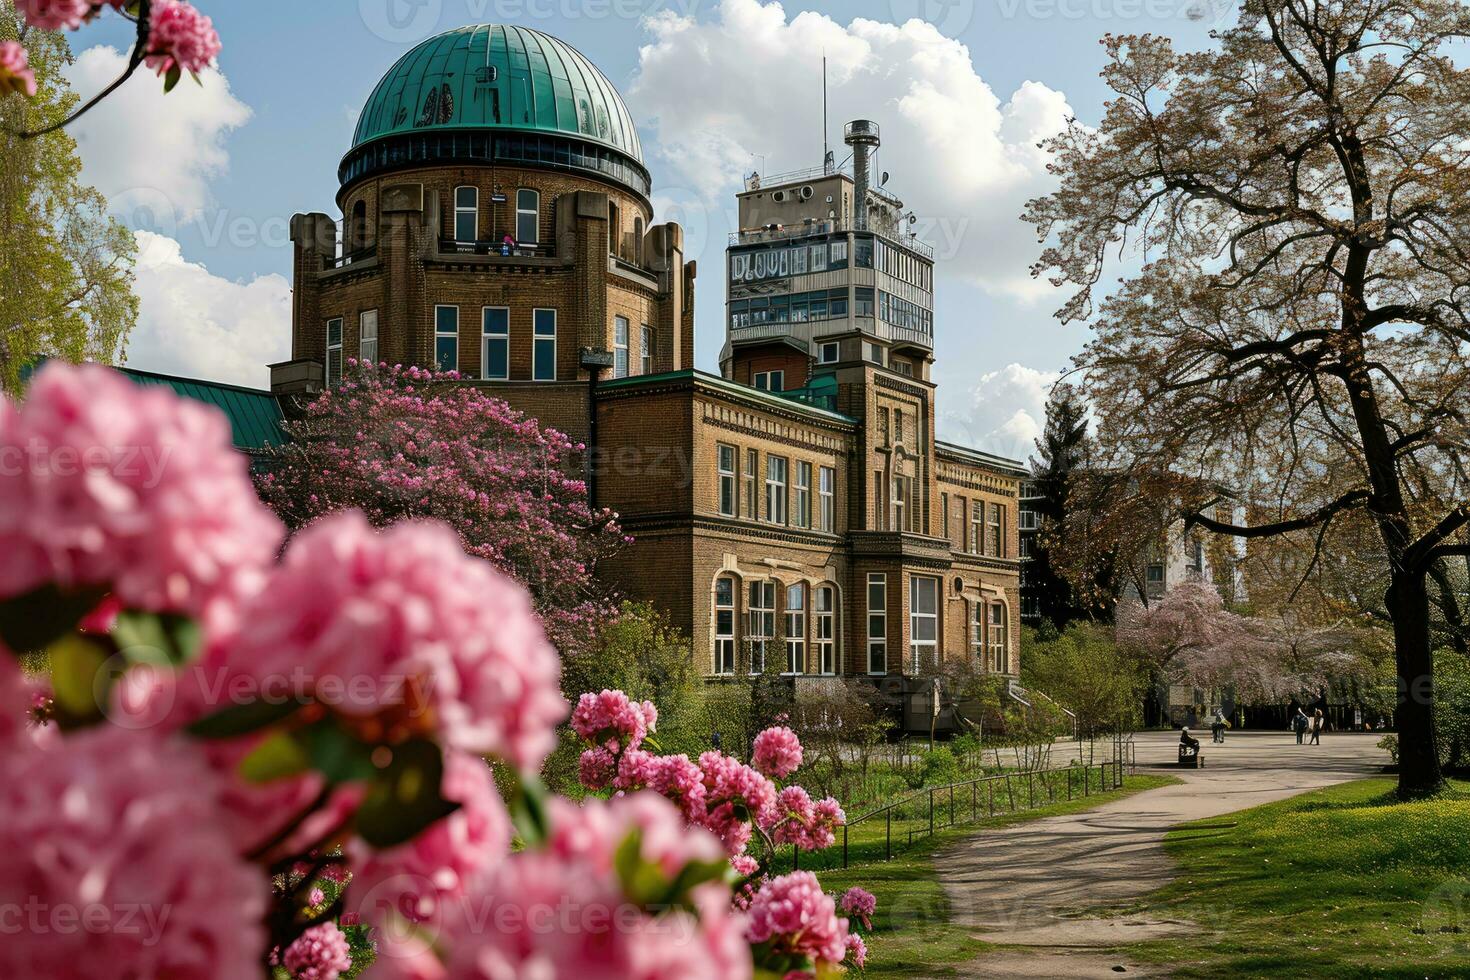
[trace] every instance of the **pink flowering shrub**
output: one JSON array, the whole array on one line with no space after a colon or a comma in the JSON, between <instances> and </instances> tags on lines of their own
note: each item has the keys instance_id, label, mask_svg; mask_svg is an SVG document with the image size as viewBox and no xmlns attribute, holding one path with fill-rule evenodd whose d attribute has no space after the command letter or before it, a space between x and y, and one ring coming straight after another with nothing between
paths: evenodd
<instances>
[{"instance_id":1,"label":"pink flowering shrub","mask_svg":"<svg viewBox=\"0 0 1470 980\"><path fill-rule=\"evenodd\" d=\"M43 30L75 29L91 17L102 4L86 0L15 0L16 10L29 26ZM121 5L119 1L111 6Z\"/></svg>"},{"instance_id":2,"label":"pink flowering shrub","mask_svg":"<svg viewBox=\"0 0 1470 980\"><path fill-rule=\"evenodd\" d=\"M801 766L803 757L801 744L795 732L785 726L776 726L764 730L757 735L752 746L752 766L764 774L775 779L784 779Z\"/></svg>"},{"instance_id":3,"label":"pink flowering shrub","mask_svg":"<svg viewBox=\"0 0 1470 980\"><path fill-rule=\"evenodd\" d=\"M221 49L221 41L210 19L188 3L177 0L153 0L151 30L146 51L146 65L162 76L177 70L196 74L211 66Z\"/></svg>"},{"instance_id":4,"label":"pink flowering shrub","mask_svg":"<svg viewBox=\"0 0 1470 980\"><path fill-rule=\"evenodd\" d=\"M0 96L9 90L33 98L37 90L34 72L30 66L28 53L19 41L0 41Z\"/></svg>"},{"instance_id":5,"label":"pink flowering shrub","mask_svg":"<svg viewBox=\"0 0 1470 980\"><path fill-rule=\"evenodd\" d=\"M253 587L274 558L283 534L281 525L250 491L245 458L234 450L228 422L221 413L158 388L141 388L110 369L93 365L73 366L52 362L38 373L22 406L0 405L0 457L22 461L0 471L0 599L18 596L50 584L69 592L91 588L110 592L128 608L228 615L236 595Z\"/></svg>"},{"instance_id":6,"label":"pink flowering shrub","mask_svg":"<svg viewBox=\"0 0 1470 980\"><path fill-rule=\"evenodd\" d=\"M337 980L340 974L352 967L349 945L346 937L332 921L309 928L287 948L281 959L293 980Z\"/></svg>"},{"instance_id":7,"label":"pink flowering shrub","mask_svg":"<svg viewBox=\"0 0 1470 980\"><path fill-rule=\"evenodd\" d=\"M381 528L406 519L433 518L452 527L466 553L485 560L529 589L550 641L566 655L589 648L600 625L617 616L617 608L593 576L598 562L620 549L626 540L611 512L590 509L581 470L581 446L478 389L457 383L458 376L399 366L350 365L341 382L312 403L301 420L285 423L292 440L280 449L257 486L262 497L292 529L304 528L327 514L354 508L363 512L372 526Z\"/></svg>"},{"instance_id":8,"label":"pink flowering shrub","mask_svg":"<svg viewBox=\"0 0 1470 980\"><path fill-rule=\"evenodd\" d=\"M865 929L871 929L871 918L875 912L877 901L875 896L870 892L858 886L853 886L848 889L839 900L839 905L842 911L848 915L859 920Z\"/></svg>"},{"instance_id":9,"label":"pink flowering shrub","mask_svg":"<svg viewBox=\"0 0 1470 980\"><path fill-rule=\"evenodd\" d=\"M258 980L269 886L265 875L239 857L214 793L217 779L195 747L151 734L97 728L72 734L44 747L11 748L0 754L0 908L44 910L0 941L0 976L84 980L100 977L169 977L178 980ZM87 928L63 928L56 924L69 910L93 924Z\"/></svg>"},{"instance_id":10,"label":"pink flowering shrub","mask_svg":"<svg viewBox=\"0 0 1470 980\"><path fill-rule=\"evenodd\" d=\"M625 750L638 748L649 733L655 730L658 712L651 702L633 702L621 691L604 690L599 694L583 693L573 711L570 723L575 732L594 746L601 747L614 754Z\"/></svg>"},{"instance_id":11,"label":"pink flowering shrub","mask_svg":"<svg viewBox=\"0 0 1470 980\"><path fill-rule=\"evenodd\" d=\"M834 902L822 889L816 877L811 872L799 871L769 880L750 903L747 936L757 949L757 963L772 962L781 964L785 970L808 970L841 963L847 953L847 921L837 916Z\"/></svg>"}]
</instances>

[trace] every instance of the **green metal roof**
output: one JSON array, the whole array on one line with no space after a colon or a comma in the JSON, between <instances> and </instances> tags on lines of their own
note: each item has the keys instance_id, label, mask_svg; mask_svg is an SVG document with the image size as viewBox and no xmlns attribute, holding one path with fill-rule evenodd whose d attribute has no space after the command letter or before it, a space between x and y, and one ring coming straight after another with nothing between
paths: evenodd
<instances>
[{"instance_id":1,"label":"green metal roof","mask_svg":"<svg viewBox=\"0 0 1470 980\"><path fill-rule=\"evenodd\" d=\"M139 385L169 387L177 394L215 407L223 411L231 423L234 446L241 451L256 452L281 445L285 437L280 427L282 413L278 403L270 392L219 383L182 378L121 367L122 373Z\"/></svg>"},{"instance_id":2,"label":"green metal roof","mask_svg":"<svg viewBox=\"0 0 1470 980\"><path fill-rule=\"evenodd\" d=\"M353 141L354 148L383 137L418 132L493 129L547 132L572 135L611 146L642 163L641 147L632 117L612 83L586 57L562 41L533 29L503 25L464 26L421 42L399 60L379 82L361 114Z\"/></svg>"}]
</instances>

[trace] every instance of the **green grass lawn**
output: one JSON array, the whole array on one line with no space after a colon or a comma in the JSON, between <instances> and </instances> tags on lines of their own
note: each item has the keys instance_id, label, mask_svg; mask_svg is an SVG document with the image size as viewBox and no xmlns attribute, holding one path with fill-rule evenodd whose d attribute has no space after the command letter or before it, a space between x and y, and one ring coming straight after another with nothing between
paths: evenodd
<instances>
[{"instance_id":1,"label":"green grass lawn","mask_svg":"<svg viewBox=\"0 0 1470 980\"><path fill-rule=\"evenodd\" d=\"M1084 810L1125 796L1177 782L1172 776L1139 774L1127 777L1123 788L1058 802L1014 814L1002 814L936 833L933 838L925 838L889 861L882 861L881 843L876 858L850 868L817 872L826 890L840 892L856 884L874 893L879 899L873 934L866 938L870 948L868 975L883 977L911 976L918 971L927 976L945 975L949 966L971 959L988 947L951 922L948 902L936 874L932 859L937 851L989 829Z\"/></svg>"},{"instance_id":2,"label":"green grass lawn","mask_svg":"<svg viewBox=\"0 0 1470 980\"><path fill-rule=\"evenodd\" d=\"M1393 780L1370 778L1222 817L1182 826L1168 835L1165 848L1181 867L1178 879L1148 899L1148 914L1184 918L1201 924L1200 937L1142 944L1129 951L1143 960L1169 964L1172 975L1184 977L1470 977L1470 784L1458 783L1442 799L1402 804L1392 797Z\"/></svg>"}]
</instances>

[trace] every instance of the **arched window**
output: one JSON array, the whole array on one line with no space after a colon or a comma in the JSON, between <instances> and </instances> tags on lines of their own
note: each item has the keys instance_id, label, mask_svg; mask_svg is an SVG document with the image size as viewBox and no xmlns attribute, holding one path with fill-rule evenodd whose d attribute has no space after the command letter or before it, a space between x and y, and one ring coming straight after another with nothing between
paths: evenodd
<instances>
[{"instance_id":1,"label":"arched window","mask_svg":"<svg viewBox=\"0 0 1470 980\"><path fill-rule=\"evenodd\" d=\"M358 200L353 207L350 221L347 250L351 252L360 251L368 246L366 201Z\"/></svg>"},{"instance_id":2,"label":"arched window","mask_svg":"<svg viewBox=\"0 0 1470 980\"><path fill-rule=\"evenodd\" d=\"M788 587L786 591L785 631L786 661L786 674L802 674L806 672L806 599L805 584L798 583Z\"/></svg>"},{"instance_id":3,"label":"arched window","mask_svg":"<svg viewBox=\"0 0 1470 980\"><path fill-rule=\"evenodd\" d=\"M478 189L471 186L461 186L456 188L454 194L455 206L454 239L458 242L474 242L478 240Z\"/></svg>"},{"instance_id":4,"label":"arched window","mask_svg":"<svg viewBox=\"0 0 1470 980\"><path fill-rule=\"evenodd\" d=\"M837 643L836 632L837 610L836 588L831 585L821 585L814 591L813 606L813 627L814 649L818 669L821 674L829 675L837 673Z\"/></svg>"},{"instance_id":5,"label":"arched window","mask_svg":"<svg viewBox=\"0 0 1470 980\"><path fill-rule=\"evenodd\" d=\"M714 624L714 673L719 674L734 674L736 661L735 650L735 604L736 588L734 579L728 576L721 576L715 580L713 602Z\"/></svg>"}]
</instances>

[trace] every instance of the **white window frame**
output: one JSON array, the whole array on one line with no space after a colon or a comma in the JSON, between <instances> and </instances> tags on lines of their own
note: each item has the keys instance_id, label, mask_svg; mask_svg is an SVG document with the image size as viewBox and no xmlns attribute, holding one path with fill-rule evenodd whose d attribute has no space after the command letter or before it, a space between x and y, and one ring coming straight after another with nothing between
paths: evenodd
<instances>
[{"instance_id":1,"label":"white window frame","mask_svg":"<svg viewBox=\"0 0 1470 980\"><path fill-rule=\"evenodd\" d=\"M887 628L887 573L869 573L867 577L867 587L865 596L867 649L867 673L871 675L884 675L888 673L887 656L888 633ZM874 670L875 654L879 657L879 668ZM874 603L875 589L880 602Z\"/></svg>"},{"instance_id":2,"label":"white window frame","mask_svg":"<svg viewBox=\"0 0 1470 980\"><path fill-rule=\"evenodd\" d=\"M534 308L532 312L532 381L555 381L557 374L556 364L557 350L557 310L553 308ZM540 362L539 353L543 344L549 344L551 372L549 377L542 376L539 370ZM549 313L551 318L551 330L549 334L543 334L537 321L541 313Z\"/></svg>"},{"instance_id":3,"label":"white window frame","mask_svg":"<svg viewBox=\"0 0 1470 980\"><path fill-rule=\"evenodd\" d=\"M819 363L824 364L836 363L840 358L840 346L838 342L825 342L819 345Z\"/></svg>"},{"instance_id":4,"label":"white window frame","mask_svg":"<svg viewBox=\"0 0 1470 980\"><path fill-rule=\"evenodd\" d=\"M795 499L794 518L796 526L805 529L810 529L812 525L812 463L805 461L797 461L794 477Z\"/></svg>"},{"instance_id":5,"label":"white window frame","mask_svg":"<svg viewBox=\"0 0 1470 980\"><path fill-rule=\"evenodd\" d=\"M819 530L828 533L835 533L835 468L823 466L819 468L818 478L819 482Z\"/></svg>"},{"instance_id":6,"label":"white window frame","mask_svg":"<svg viewBox=\"0 0 1470 980\"><path fill-rule=\"evenodd\" d=\"M717 495L717 509L722 516L735 517L739 506L737 474L736 473L738 454L736 447L726 444L717 444L717 472L718 476Z\"/></svg>"},{"instance_id":7,"label":"white window frame","mask_svg":"<svg viewBox=\"0 0 1470 980\"><path fill-rule=\"evenodd\" d=\"M753 580L748 583L748 627L747 638L750 644L751 658L749 670L753 675L764 671L769 646L775 639L776 593L774 580Z\"/></svg>"},{"instance_id":8,"label":"white window frame","mask_svg":"<svg viewBox=\"0 0 1470 980\"><path fill-rule=\"evenodd\" d=\"M988 647L987 640L989 603L982 601L972 601L970 605L970 621L969 626L971 651L977 663L988 667Z\"/></svg>"},{"instance_id":9,"label":"white window frame","mask_svg":"<svg viewBox=\"0 0 1470 980\"><path fill-rule=\"evenodd\" d=\"M450 304L436 304L434 315L434 361L437 371L458 371L459 361L459 327L460 323L459 306ZM452 338L454 342L454 365L447 368L441 365L439 355L439 345L440 339ZM453 332L440 328L440 310L454 310L454 326Z\"/></svg>"},{"instance_id":10,"label":"white window frame","mask_svg":"<svg viewBox=\"0 0 1470 980\"><path fill-rule=\"evenodd\" d=\"M770 454L766 458L765 498L766 522L778 525L786 525L788 521L788 496L789 462L786 457Z\"/></svg>"},{"instance_id":11,"label":"white window frame","mask_svg":"<svg viewBox=\"0 0 1470 980\"><path fill-rule=\"evenodd\" d=\"M818 672L828 677L837 673L837 590L833 584L821 584L813 592L812 610L814 650Z\"/></svg>"},{"instance_id":12,"label":"white window frame","mask_svg":"<svg viewBox=\"0 0 1470 980\"><path fill-rule=\"evenodd\" d=\"M718 675L734 675L736 668L736 634L735 625L737 614L737 605L736 598L739 592L738 586L734 578L728 575L719 575L716 579L712 595L713 612L712 627L714 638L714 673ZM720 587L722 583L729 586L729 602L721 602ZM728 631L721 631L721 612L728 614Z\"/></svg>"},{"instance_id":13,"label":"white window frame","mask_svg":"<svg viewBox=\"0 0 1470 980\"><path fill-rule=\"evenodd\" d=\"M343 318L336 317L327 319L325 333L326 342L325 361L325 379L327 387L335 387L341 383L344 365L343 346ZM335 380L333 374L333 358L334 352L336 359ZM335 344L332 339L334 324L336 331L336 339Z\"/></svg>"},{"instance_id":14,"label":"white window frame","mask_svg":"<svg viewBox=\"0 0 1470 980\"><path fill-rule=\"evenodd\" d=\"M626 317L617 314L614 318L614 336L613 341L614 361L613 378L626 378L629 374L629 346L630 320Z\"/></svg>"},{"instance_id":15,"label":"white window frame","mask_svg":"<svg viewBox=\"0 0 1470 980\"><path fill-rule=\"evenodd\" d=\"M647 375L654 373L654 335L652 327L647 324L642 324L640 330L640 374Z\"/></svg>"},{"instance_id":16,"label":"white window frame","mask_svg":"<svg viewBox=\"0 0 1470 980\"><path fill-rule=\"evenodd\" d=\"M478 241L479 199L478 188L471 185L460 185L454 188L454 241L459 242L473 243ZM460 218L468 215L471 221L471 235L468 239L460 235ZM473 205L462 205L460 201L460 191L469 191L473 197Z\"/></svg>"},{"instance_id":17,"label":"white window frame","mask_svg":"<svg viewBox=\"0 0 1470 980\"><path fill-rule=\"evenodd\" d=\"M518 188L516 192L516 239L518 244L536 245L540 243L539 232L539 215L540 195L539 191L529 188ZM527 215L531 216L532 237L528 238L521 237L522 227L522 221ZM529 195L533 205L528 208L523 205L523 195Z\"/></svg>"},{"instance_id":18,"label":"white window frame","mask_svg":"<svg viewBox=\"0 0 1470 980\"><path fill-rule=\"evenodd\" d=\"M786 588L786 605L784 621L786 660L785 674L794 676L806 673L806 628L807 614L806 589L804 583L796 583Z\"/></svg>"},{"instance_id":19,"label":"white window frame","mask_svg":"<svg viewBox=\"0 0 1470 980\"><path fill-rule=\"evenodd\" d=\"M996 503L990 503L987 509L988 513L987 534L987 553L992 557L1005 557L1007 541L1005 531L1005 509L1003 505Z\"/></svg>"},{"instance_id":20,"label":"white window frame","mask_svg":"<svg viewBox=\"0 0 1470 980\"><path fill-rule=\"evenodd\" d=\"M1008 609L1004 602L991 602L990 607L990 615L988 621L991 668L995 673L1004 674L1008 669L1008 619Z\"/></svg>"},{"instance_id":21,"label":"white window frame","mask_svg":"<svg viewBox=\"0 0 1470 980\"><path fill-rule=\"evenodd\" d=\"M925 660L925 653L938 660L940 581L933 576L913 575L910 579L910 665L912 673L917 673ZM921 586L926 586L933 591L933 609L930 613L920 611ZM932 639L919 640L920 625L926 623L932 627Z\"/></svg>"},{"instance_id":22,"label":"white window frame","mask_svg":"<svg viewBox=\"0 0 1470 980\"><path fill-rule=\"evenodd\" d=\"M510 369L510 307L500 306L484 306L482 313L481 376L483 380L508 380ZM496 376L490 372L490 352L492 344L504 345L505 372ZM492 332L489 325L489 314L493 311L503 313L503 330Z\"/></svg>"},{"instance_id":23,"label":"white window frame","mask_svg":"<svg viewBox=\"0 0 1470 980\"><path fill-rule=\"evenodd\" d=\"M1037 530L1039 527L1039 515L1034 509L1027 507L1018 509L1018 525L1020 530Z\"/></svg>"},{"instance_id":24,"label":"white window frame","mask_svg":"<svg viewBox=\"0 0 1470 980\"><path fill-rule=\"evenodd\" d=\"M375 365L378 361L378 339L379 319L377 309L360 312L359 319L359 350L358 357L359 363L366 362ZM366 355L370 347L371 356ZM372 328L369 336L369 327Z\"/></svg>"},{"instance_id":25,"label":"white window frame","mask_svg":"<svg viewBox=\"0 0 1470 980\"><path fill-rule=\"evenodd\" d=\"M784 369L764 372L758 372L753 375L753 386L760 390L775 392L784 392Z\"/></svg>"}]
</instances>

